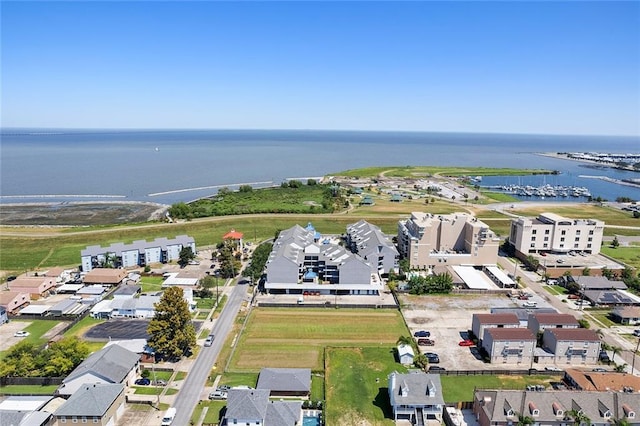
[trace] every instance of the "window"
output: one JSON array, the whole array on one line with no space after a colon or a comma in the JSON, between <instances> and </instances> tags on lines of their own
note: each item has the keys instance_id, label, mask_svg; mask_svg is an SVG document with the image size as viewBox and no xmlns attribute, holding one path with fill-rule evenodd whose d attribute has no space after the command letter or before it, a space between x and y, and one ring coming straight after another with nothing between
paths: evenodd
<instances>
[{"instance_id":1,"label":"window","mask_svg":"<svg viewBox=\"0 0 640 426\"><path fill-rule=\"evenodd\" d=\"M591 236L590 238L589 236L588 241L591 242L592 240Z\"/></svg>"},{"instance_id":2,"label":"window","mask_svg":"<svg viewBox=\"0 0 640 426\"><path fill-rule=\"evenodd\" d=\"M537 234L537 230L535 228L533 231L532 229L532 234L535 235Z\"/></svg>"},{"instance_id":3,"label":"window","mask_svg":"<svg viewBox=\"0 0 640 426\"><path fill-rule=\"evenodd\" d=\"M574 248L577 248L575 249L579 248L579 244L577 243L575 243L574 246Z\"/></svg>"},{"instance_id":4,"label":"window","mask_svg":"<svg viewBox=\"0 0 640 426\"><path fill-rule=\"evenodd\" d=\"M535 236L531 238L531 241L536 241L536 237Z\"/></svg>"},{"instance_id":5,"label":"window","mask_svg":"<svg viewBox=\"0 0 640 426\"><path fill-rule=\"evenodd\" d=\"M561 243L560 246L560 248L564 248L564 244Z\"/></svg>"},{"instance_id":6,"label":"window","mask_svg":"<svg viewBox=\"0 0 640 426\"><path fill-rule=\"evenodd\" d=\"M543 246L544 248L548 248L548 244L546 243L544 243Z\"/></svg>"},{"instance_id":7,"label":"window","mask_svg":"<svg viewBox=\"0 0 640 426\"><path fill-rule=\"evenodd\" d=\"M549 239L549 237L544 237L544 241L548 241Z\"/></svg>"},{"instance_id":8,"label":"window","mask_svg":"<svg viewBox=\"0 0 640 426\"><path fill-rule=\"evenodd\" d=\"M591 229L589 232L589 235L593 235L594 233L593 229L592 231Z\"/></svg>"},{"instance_id":9,"label":"window","mask_svg":"<svg viewBox=\"0 0 640 426\"><path fill-rule=\"evenodd\" d=\"M588 245L587 243L587 248L591 248L592 246L593 245L589 243Z\"/></svg>"},{"instance_id":10,"label":"window","mask_svg":"<svg viewBox=\"0 0 640 426\"><path fill-rule=\"evenodd\" d=\"M535 247L535 243L532 242L530 245L531 248L534 248Z\"/></svg>"},{"instance_id":11,"label":"window","mask_svg":"<svg viewBox=\"0 0 640 426\"><path fill-rule=\"evenodd\" d=\"M566 235L566 230L562 230L561 233L561 235Z\"/></svg>"},{"instance_id":12,"label":"window","mask_svg":"<svg viewBox=\"0 0 640 426\"><path fill-rule=\"evenodd\" d=\"M580 239L579 237L576 237L574 241L578 242Z\"/></svg>"},{"instance_id":13,"label":"window","mask_svg":"<svg viewBox=\"0 0 640 426\"><path fill-rule=\"evenodd\" d=\"M562 236L560 239L561 242L564 242L565 240L564 236L563 238Z\"/></svg>"},{"instance_id":14,"label":"window","mask_svg":"<svg viewBox=\"0 0 640 426\"><path fill-rule=\"evenodd\" d=\"M548 230L549 229L545 230L545 235L547 235L551 232Z\"/></svg>"},{"instance_id":15,"label":"window","mask_svg":"<svg viewBox=\"0 0 640 426\"><path fill-rule=\"evenodd\" d=\"M581 231L580 230L576 230L576 235L580 235Z\"/></svg>"}]
</instances>

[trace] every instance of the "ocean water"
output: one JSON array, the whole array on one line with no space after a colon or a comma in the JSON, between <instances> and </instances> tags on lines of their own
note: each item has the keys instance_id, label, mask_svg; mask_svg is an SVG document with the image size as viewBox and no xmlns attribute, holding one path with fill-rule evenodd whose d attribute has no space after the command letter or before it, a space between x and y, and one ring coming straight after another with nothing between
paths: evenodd
<instances>
[{"instance_id":1,"label":"ocean water","mask_svg":"<svg viewBox=\"0 0 640 426\"><path fill-rule=\"evenodd\" d=\"M538 168L560 170L559 176L534 177L484 178L483 184L525 183L524 179L546 179L546 183L589 187L593 195L612 200L621 195L640 200L640 189L581 177L579 175L603 175L619 179L638 178L640 174L609 169L595 170L576 162L539 156L538 152L587 151L610 152L637 152L640 148L640 137L624 137L524 135L404 132L233 130L189 131L128 131L3 129L0 133L0 202L76 201L80 200L143 201L169 203L187 201L214 194L219 186L235 187L246 182L255 187L277 185L287 178L317 177L345 170L370 166L441 165Z\"/></svg>"}]
</instances>

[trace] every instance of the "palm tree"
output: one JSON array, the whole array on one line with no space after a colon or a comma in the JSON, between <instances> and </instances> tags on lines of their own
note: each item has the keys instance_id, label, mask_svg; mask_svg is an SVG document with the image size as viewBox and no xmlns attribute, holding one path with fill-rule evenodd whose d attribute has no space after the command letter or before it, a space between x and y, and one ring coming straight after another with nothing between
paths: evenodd
<instances>
[{"instance_id":1,"label":"palm tree","mask_svg":"<svg viewBox=\"0 0 640 426\"><path fill-rule=\"evenodd\" d=\"M618 354L622 352L622 348L615 346L614 345L611 349L613 355L611 361L614 362L616 354Z\"/></svg>"},{"instance_id":2,"label":"palm tree","mask_svg":"<svg viewBox=\"0 0 640 426\"><path fill-rule=\"evenodd\" d=\"M614 371L618 372L620 373L625 372L626 368L628 364L624 363L623 364L617 365L615 366Z\"/></svg>"},{"instance_id":3,"label":"palm tree","mask_svg":"<svg viewBox=\"0 0 640 426\"><path fill-rule=\"evenodd\" d=\"M590 426L591 424L591 420L585 414L578 410L573 409L566 412L566 416L565 419L572 419L575 426L579 426L583 425Z\"/></svg>"},{"instance_id":4,"label":"palm tree","mask_svg":"<svg viewBox=\"0 0 640 426\"><path fill-rule=\"evenodd\" d=\"M631 426L631 422L627 419L625 418L621 419L610 419L610 423L614 426Z\"/></svg>"},{"instance_id":5,"label":"palm tree","mask_svg":"<svg viewBox=\"0 0 640 426\"><path fill-rule=\"evenodd\" d=\"M427 367L429 363L428 359L425 354L419 353L414 359L414 365L419 368L426 370Z\"/></svg>"},{"instance_id":6,"label":"palm tree","mask_svg":"<svg viewBox=\"0 0 640 426\"><path fill-rule=\"evenodd\" d=\"M535 422L533 418L522 413L516 412L518 419L516 425L519 426L533 425Z\"/></svg>"},{"instance_id":7,"label":"palm tree","mask_svg":"<svg viewBox=\"0 0 640 426\"><path fill-rule=\"evenodd\" d=\"M400 345L404 344L405 345L411 346L413 342L413 340L411 337L407 336L400 336L397 341L396 344Z\"/></svg>"}]
</instances>

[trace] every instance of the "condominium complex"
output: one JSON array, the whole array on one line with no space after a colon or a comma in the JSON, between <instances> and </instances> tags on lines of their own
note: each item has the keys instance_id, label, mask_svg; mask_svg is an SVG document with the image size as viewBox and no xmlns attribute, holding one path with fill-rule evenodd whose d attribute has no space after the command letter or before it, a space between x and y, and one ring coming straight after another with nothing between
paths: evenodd
<instances>
[{"instance_id":1,"label":"condominium complex","mask_svg":"<svg viewBox=\"0 0 640 426\"><path fill-rule=\"evenodd\" d=\"M465 213L455 213L447 215L436 215L428 213L414 212L408 220L400 221L398 225L398 251L409 260L411 269L426 269L438 265L468 265L479 266L496 264L500 239L489 228L486 224L474 217Z\"/></svg>"},{"instance_id":2,"label":"condominium complex","mask_svg":"<svg viewBox=\"0 0 640 426\"><path fill-rule=\"evenodd\" d=\"M398 251L395 246L387 236L378 227L363 220L361 220L356 223L347 226L346 238L349 249L354 253L356 253L376 267L379 273L387 273L391 271L398 272L399 266L399 256Z\"/></svg>"},{"instance_id":3,"label":"condominium complex","mask_svg":"<svg viewBox=\"0 0 640 426\"><path fill-rule=\"evenodd\" d=\"M337 237L323 236L309 223L306 228L297 225L281 232L273 244L273 248L266 265L266 281L264 287L267 292L285 294L330 294L334 295L363 294L377 295L382 290L383 284L379 275L380 265L393 264L396 254L390 251L391 260L383 259L369 255L370 260L366 260L361 256L346 249L340 245L341 240Z\"/></svg>"},{"instance_id":4,"label":"condominium complex","mask_svg":"<svg viewBox=\"0 0 640 426\"><path fill-rule=\"evenodd\" d=\"M105 262L110 262L112 267L132 267L143 266L154 263L166 263L170 261L178 259L180 251L185 247L191 247L193 253L196 253L195 240L191 237L184 235L180 235L173 239L163 238L159 238L149 242L144 240L135 241L131 244L115 243L107 247L95 246L89 246L85 249L81 251L81 262L83 271L88 272L97 267L103 266Z\"/></svg>"},{"instance_id":5,"label":"condominium complex","mask_svg":"<svg viewBox=\"0 0 640 426\"><path fill-rule=\"evenodd\" d=\"M509 241L515 248L517 254L525 256L532 253L545 252L551 252L566 253L572 251L582 251L594 254L599 253L603 235L604 222L593 219L569 219L553 213L542 213L536 219L526 218L512 219Z\"/></svg>"}]
</instances>

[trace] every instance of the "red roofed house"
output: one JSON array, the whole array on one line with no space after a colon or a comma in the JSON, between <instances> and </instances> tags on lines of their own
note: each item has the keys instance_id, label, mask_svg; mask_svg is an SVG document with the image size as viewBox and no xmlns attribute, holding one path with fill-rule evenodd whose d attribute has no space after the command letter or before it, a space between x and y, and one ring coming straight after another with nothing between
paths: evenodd
<instances>
[{"instance_id":1,"label":"red roofed house","mask_svg":"<svg viewBox=\"0 0 640 426\"><path fill-rule=\"evenodd\" d=\"M543 338L543 347L555 354L555 362L574 365L581 364L597 364L601 344L600 339L595 331L583 328L572 329L570 328L549 328L544 331Z\"/></svg>"},{"instance_id":2,"label":"red roofed house","mask_svg":"<svg viewBox=\"0 0 640 426\"><path fill-rule=\"evenodd\" d=\"M10 291L29 293L32 300L36 300L41 297L49 296L50 290L55 289L56 283L56 279L52 277L46 277L38 276L36 277L20 277L8 283Z\"/></svg>"},{"instance_id":3,"label":"red roofed house","mask_svg":"<svg viewBox=\"0 0 640 426\"><path fill-rule=\"evenodd\" d=\"M29 293L20 291L0 291L0 306L4 307L8 314L15 314L23 307L27 306L30 302L30 297Z\"/></svg>"},{"instance_id":4,"label":"red roofed house","mask_svg":"<svg viewBox=\"0 0 640 426\"><path fill-rule=\"evenodd\" d=\"M484 337L484 331L488 328L518 328L520 325L520 321L515 313L492 313L488 314L473 314L472 321L472 332L480 342Z\"/></svg>"},{"instance_id":5,"label":"red roofed house","mask_svg":"<svg viewBox=\"0 0 640 426\"><path fill-rule=\"evenodd\" d=\"M491 363L520 364L531 365L534 349L536 346L536 337L528 328L486 328L483 335L482 346L489 355Z\"/></svg>"},{"instance_id":6,"label":"red roofed house","mask_svg":"<svg viewBox=\"0 0 640 426\"><path fill-rule=\"evenodd\" d=\"M237 250L242 250L243 248L243 233L234 230L233 228L231 231L227 233L223 236L223 240L233 240L235 241L237 246Z\"/></svg>"}]
</instances>

